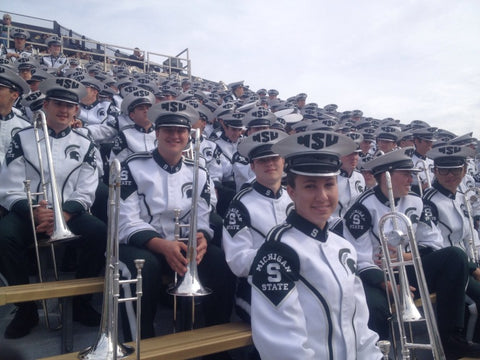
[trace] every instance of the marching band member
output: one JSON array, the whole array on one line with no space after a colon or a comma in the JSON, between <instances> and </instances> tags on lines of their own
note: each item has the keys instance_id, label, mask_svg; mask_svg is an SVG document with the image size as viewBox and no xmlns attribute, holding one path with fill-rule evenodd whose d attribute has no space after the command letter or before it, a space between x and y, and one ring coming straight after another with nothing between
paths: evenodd
<instances>
[{"instance_id":1,"label":"marching band member","mask_svg":"<svg viewBox=\"0 0 480 360\"><path fill-rule=\"evenodd\" d=\"M271 112L260 106L256 106L246 113L243 121L246 128L246 133L247 137L259 131L268 129L276 122L276 116ZM236 191L239 191L245 183L248 183L255 179L255 175L247 159L238 152L238 146L237 151L232 157L232 166L235 184L236 184ZM241 138L240 143L247 138Z\"/></svg>"},{"instance_id":2,"label":"marching band member","mask_svg":"<svg viewBox=\"0 0 480 360\"><path fill-rule=\"evenodd\" d=\"M140 258L146 259L143 269L143 287L141 325L142 338L155 337L154 320L158 303L162 289L162 276L171 275L175 272L182 276L186 273L188 261L184 254L187 248L183 242L174 240L174 209L181 209L180 222L188 223L191 215L192 199L193 161L184 158L182 154L189 140L191 123L199 118L198 112L188 104L180 101L173 100L159 103L151 107L148 113L149 119L155 124L157 141L157 146L153 151L135 154L126 159L122 171L122 183L119 218L120 260L127 266L132 277L137 276L133 260ZM202 303L206 325L213 325L229 321L233 301L234 281L222 250L210 243L213 232L209 225L210 206L212 194L211 189L212 184L206 169L200 166L198 183L199 197L197 205L197 258L199 277L202 283L212 290L212 294L202 298Z\"/></svg>"},{"instance_id":3,"label":"marching band member","mask_svg":"<svg viewBox=\"0 0 480 360\"><path fill-rule=\"evenodd\" d=\"M259 249L251 267L249 281L252 286L252 300L251 312L253 341L262 359L300 359L381 359L382 355L375 344L379 336L367 327L368 311L361 281L356 274L357 260L355 248L344 239L328 230L328 220L337 205L338 194L336 179L340 166L340 157L355 151L354 141L343 135L330 132L314 131L291 135L273 146L271 150L286 158L287 191L295 206L288 216L285 223L277 226L270 231L265 242Z\"/></svg>"},{"instance_id":4,"label":"marching band member","mask_svg":"<svg viewBox=\"0 0 480 360\"><path fill-rule=\"evenodd\" d=\"M244 130L243 121L245 114L240 112L229 111L217 117L218 118L223 130L219 138L215 140L217 147L214 156L219 159L223 171L222 175L221 184L216 185L219 197L217 207L218 214L223 217L228 206L228 205L236 192L236 185L235 185L232 161L234 155L237 151L237 147L243 131Z\"/></svg>"},{"instance_id":5,"label":"marching band member","mask_svg":"<svg viewBox=\"0 0 480 360\"><path fill-rule=\"evenodd\" d=\"M413 129L413 133L415 150L412 157L413 162L416 168L423 169L418 174L421 184L419 182L416 176L414 177L411 190L420 195L428 186L428 182L433 183L433 174L431 170L433 163L432 159L428 158L427 155L428 151L432 149L433 143L435 139L435 133L438 128L432 127L425 127L421 128ZM427 181L429 177L430 181ZM419 189L421 185L422 189Z\"/></svg>"},{"instance_id":6,"label":"marching band member","mask_svg":"<svg viewBox=\"0 0 480 360\"><path fill-rule=\"evenodd\" d=\"M45 65L50 68L54 68L57 69L61 67L66 67L68 64L68 60L66 56L61 53L61 38L57 36L52 36L47 38L45 42L47 45L47 49L48 55L42 56L40 60L41 64Z\"/></svg>"},{"instance_id":7,"label":"marching band member","mask_svg":"<svg viewBox=\"0 0 480 360\"><path fill-rule=\"evenodd\" d=\"M30 38L30 34L28 31L21 29L12 29L10 34L14 41L14 48L8 48L3 56L5 58L9 60L13 63L20 58L24 58L29 57L33 54L26 48L26 40Z\"/></svg>"},{"instance_id":8,"label":"marching band member","mask_svg":"<svg viewBox=\"0 0 480 360\"><path fill-rule=\"evenodd\" d=\"M351 153L341 157L341 167L339 175L337 177L337 182L339 197L337 206L332 216L343 217L343 216L350 206L355 200L365 189L365 181L364 177L357 169L359 161L359 152L361 151L358 144L363 140L363 135L354 132L346 134L354 140L357 145L357 149Z\"/></svg>"},{"instance_id":9,"label":"marching band member","mask_svg":"<svg viewBox=\"0 0 480 360\"><path fill-rule=\"evenodd\" d=\"M461 332L464 326L465 289L468 277L466 254L462 250L453 247L443 248L441 235L423 208L422 198L410 191L413 173L418 171L409 155L412 149L407 147L395 150L375 158L365 165L375 175L378 185L362 194L348 210L344 218L344 235L355 247L358 254L358 267L359 275L363 282L370 313L369 327L377 332L381 339L389 339L388 319L390 315L387 299L387 291L390 285L385 283L384 273L380 266L381 251L379 222L381 217L391 211L388 196L388 190L385 175L386 171L390 171L396 211L403 213L412 221L414 233L419 222L430 224L431 233L416 237L429 290L437 294L437 314L439 334L447 356L480 356L480 345L467 342ZM407 270L411 285L416 287L416 280L411 265ZM404 253L405 260L411 259L411 253Z\"/></svg>"},{"instance_id":10,"label":"marching band member","mask_svg":"<svg viewBox=\"0 0 480 360\"><path fill-rule=\"evenodd\" d=\"M153 124L148 117L148 111L155 102L155 96L146 90L142 89L138 89L127 96L122 104L133 124L122 128L114 139L112 148L109 159L110 163L115 158L122 162L131 154L141 152L153 150L156 146L156 141L155 130ZM112 127L107 128L112 129Z\"/></svg>"},{"instance_id":11,"label":"marching band member","mask_svg":"<svg viewBox=\"0 0 480 360\"><path fill-rule=\"evenodd\" d=\"M4 158L13 135L21 129L30 126L30 124L27 119L16 114L13 110L13 106L22 94L28 94L30 90L28 84L19 76L12 71L4 67L0 66L0 164L3 163Z\"/></svg>"},{"instance_id":12,"label":"marching band member","mask_svg":"<svg viewBox=\"0 0 480 360\"><path fill-rule=\"evenodd\" d=\"M247 277L256 252L265 239L271 228L283 222L287 215L287 210L291 204L291 200L281 182L283 174L284 162L283 158L271 150L273 144L288 136L285 132L274 130L262 130L244 139L239 145L238 152L247 159L256 177L253 182L236 194L229 206L224 221L223 239L222 243L229 266L233 273L238 277L236 303L237 312L242 319L250 322L250 306L251 288L247 281Z\"/></svg>"},{"instance_id":13,"label":"marching band member","mask_svg":"<svg viewBox=\"0 0 480 360\"><path fill-rule=\"evenodd\" d=\"M470 226L470 222L475 214L467 212L466 201L470 201L460 189L459 187L467 171L467 159L475 154L474 150L468 147L449 144L445 144L434 148L427 153L428 157L432 159L434 163L433 171L436 178L431 188L426 190L423 196L425 210L431 214L432 221L441 232L443 239L443 247L455 246L461 248L469 257L469 278L466 293L479 307L480 304L480 269L478 261L478 249L480 245L477 231ZM421 233L422 226L416 231Z\"/></svg>"},{"instance_id":14,"label":"marching band member","mask_svg":"<svg viewBox=\"0 0 480 360\"><path fill-rule=\"evenodd\" d=\"M75 80L64 78L53 78L43 82L39 88L46 96L43 107L46 117L52 151L52 159L61 200L63 213L67 225L74 234L81 235L81 239L75 241L71 245L78 247L80 256L76 277L80 278L97 276L104 265L104 256L107 232L106 225L88 212L93 203L98 181L94 143L81 132L71 128L70 124L78 110L78 104L86 89ZM15 134L13 138L0 173L3 182L0 192L0 202L9 212L0 222L0 268L10 285L25 284L29 282L27 248L33 243L30 213L22 179L30 180L32 189L40 189L39 160L33 127L28 127ZM38 322L38 315L35 302L17 303L18 309L14 318L5 330L5 338L18 338L27 335ZM90 295L74 297L73 308L73 319L87 326L99 326L101 316L89 305ZM54 226L53 210L47 207L47 201L51 203L51 192L48 199L42 199L33 211L37 234L51 235ZM46 159L44 141L42 145L42 158Z\"/></svg>"}]
</instances>

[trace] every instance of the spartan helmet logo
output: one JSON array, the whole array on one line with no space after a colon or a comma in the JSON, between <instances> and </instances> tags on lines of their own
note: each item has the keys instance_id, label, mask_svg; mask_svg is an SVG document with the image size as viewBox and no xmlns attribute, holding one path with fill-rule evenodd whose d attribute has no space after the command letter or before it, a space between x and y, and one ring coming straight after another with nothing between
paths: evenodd
<instances>
[{"instance_id":1,"label":"spartan helmet logo","mask_svg":"<svg viewBox=\"0 0 480 360\"><path fill-rule=\"evenodd\" d=\"M192 198L193 189L192 182L188 182L184 184L183 184L181 188L182 196L182 198Z\"/></svg>"},{"instance_id":2,"label":"spartan helmet logo","mask_svg":"<svg viewBox=\"0 0 480 360\"><path fill-rule=\"evenodd\" d=\"M412 207L405 209L405 214L410 220L412 224L414 224L418 223L418 219L419 219L418 215L416 214L415 213L417 209L413 207ZM431 210L429 214L425 208L425 222L429 224L432 217Z\"/></svg>"},{"instance_id":3,"label":"spartan helmet logo","mask_svg":"<svg viewBox=\"0 0 480 360\"><path fill-rule=\"evenodd\" d=\"M361 186L361 181L357 180L355 183L355 188L359 193L363 192L364 189L362 185Z\"/></svg>"},{"instance_id":4,"label":"spartan helmet logo","mask_svg":"<svg viewBox=\"0 0 480 360\"><path fill-rule=\"evenodd\" d=\"M344 249L340 249L338 256L340 262L344 268L347 274L355 274L356 272L356 266L355 261L352 257L352 255L350 249L342 248Z\"/></svg>"},{"instance_id":5,"label":"spartan helmet logo","mask_svg":"<svg viewBox=\"0 0 480 360\"><path fill-rule=\"evenodd\" d=\"M65 150L65 157L66 159L70 159L78 161L80 161L80 154L78 150L80 147L77 145L69 145Z\"/></svg>"}]
</instances>

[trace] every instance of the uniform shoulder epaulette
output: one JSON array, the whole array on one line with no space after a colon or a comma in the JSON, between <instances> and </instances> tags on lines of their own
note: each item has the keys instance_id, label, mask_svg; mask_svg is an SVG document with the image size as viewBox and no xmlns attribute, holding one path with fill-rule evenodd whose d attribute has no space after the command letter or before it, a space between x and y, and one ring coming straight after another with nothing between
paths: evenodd
<instances>
[{"instance_id":1,"label":"uniform shoulder epaulette","mask_svg":"<svg viewBox=\"0 0 480 360\"><path fill-rule=\"evenodd\" d=\"M17 114L16 112L16 116L21 119L31 124L31 122L26 115L22 113L23 114Z\"/></svg>"},{"instance_id":2,"label":"uniform shoulder epaulette","mask_svg":"<svg viewBox=\"0 0 480 360\"><path fill-rule=\"evenodd\" d=\"M233 199L231 200L239 200L244 196L249 193L253 190L253 187L250 185L243 188L237 193L235 195Z\"/></svg>"},{"instance_id":3,"label":"uniform shoulder epaulette","mask_svg":"<svg viewBox=\"0 0 480 360\"><path fill-rule=\"evenodd\" d=\"M194 160L186 157L184 157L184 161L183 159L184 164L190 167L194 167L195 163ZM208 173L208 171L204 166L200 165L199 166L199 170L206 171L204 172ZM201 155L198 155L203 158L205 158Z\"/></svg>"},{"instance_id":4,"label":"uniform shoulder epaulette","mask_svg":"<svg viewBox=\"0 0 480 360\"><path fill-rule=\"evenodd\" d=\"M292 225L287 223L283 223L283 224L278 225L271 229L267 235L266 237L266 241L280 241L281 238L284 233L291 228L292 228Z\"/></svg>"},{"instance_id":5,"label":"uniform shoulder epaulette","mask_svg":"<svg viewBox=\"0 0 480 360\"><path fill-rule=\"evenodd\" d=\"M15 134L18 134L22 132L31 130L33 127L34 126L27 126L29 127L22 128L18 130Z\"/></svg>"},{"instance_id":6,"label":"uniform shoulder epaulette","mask_svg":"<svg viewBox=\"0 0 480 360\"><path fill-rule=\"evenodd\" d=\"M425 200L430 201L431 199L438 191L436 188L432 187L430 187L424 191L423 198Z\"/></svg>"},{"instance_id":7,"label":"uniform shoulder epaulette","mask_svg":"<svg viewBox=\"0 0 480 360\"><path fill-rule=\"evenodd\" d=\"M367 198L370 196L374 195L374 188L369 188L371 189L368 189L359 195L355 202L362 202Z\"/></svg>"},{"instance_id":8,"label":"uniform shoulder epaulette","mask_svg":"<svg viewBox=\"0 0 480 360\"><path fill-rule=\"evenodd\" d=\"M144 152L139 152L129 155L125 161L127 163L134 160L148 159L152 157L152 156L151 152L146 151Z\"/></svg>"},{"instance_id":9,"label":"uniform shoulder epaulette","mask_svg":"<svg viewBox=\"0 0 480 360\"><path fill-rule=\"evenodd\" d=\"M86 139L90 141L94 141L93 140L90 134L90 131L86 128L80 127L82 128L72 128L72 131L77 134Z\"/></svg>"},{"instance_id":10,"label":"uniform shoulder epaulette","mask_svg":"<svg viewBox=\"0 0 480 360\"><path fill-rule=\"evenodd\" d=\"M420 197L421 196L413 191L409 191L408 195L411 195L416 197Z\"/></svg>"}]
</instances>

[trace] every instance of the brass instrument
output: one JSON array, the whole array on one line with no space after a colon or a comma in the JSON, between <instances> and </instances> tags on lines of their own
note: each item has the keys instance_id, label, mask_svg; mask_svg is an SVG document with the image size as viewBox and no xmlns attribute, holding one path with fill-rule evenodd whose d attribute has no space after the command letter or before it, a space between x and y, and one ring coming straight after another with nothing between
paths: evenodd
<instances>
[{"instance_id":1,"label":"brass instrument","mask_svg":"<svg viewBox=\"0 0 480 360\"><path fill-rule=\"evenodd\" d=\"M475 202L477 200L480 193L480 189L475 187L469 187L464 193L464 204L466 208L468 216L470 235L468 241L465 245L467 252L468 257L469 255L469 260L473 262L479 266L480 262L478 251L474 240L476 231L474 225L473 217L472 202Z\"/></svg>"},{"instance_id":2,"label":"brass instrument","mask_svg":"<svg viewBox=\"0 0 480 360\"><path fill-rule=\"evenodd\" d=\"M420 172L424 172L425 176L426 184L427 184L426 188L430 188L432 185L430 172L431 174L431 167L427 165L426 161L421 159L420 158L414 166L422 171ZM419 175L421 173L416 173L416 176L419 188L421 198L422 196L423 198L423 184L421 179Z\"/></svg>"},{"instance_id":3,"label":"brass instrument","mask_svg":"<svg viewBox=\"0 0 480 360\"><path fill-rule=\"evenodd\" d=\"M430 350L435 360L445 359L442 345L432 305L429 297L429 293L416 240L414 235L413 228L409 218L404 214L396 211L390 174L387 170L385 174L389 196L389 200L391 211L380 218L379 225L380 238L383 254L382 260L391 285L397 317L400 345L403 360L410 360L410 350L416 348ZM425 318L429 339L429 343L424 344L409 342L407 341L405 323L421 320L421 316L410 295L410 288L405 270L406 266L413 264L416 276L424 310ZM412 261L405 261L403 258L403 249L407 244L411 247ZM388 247L389 243L397 247L397 257L396 261L392 261ZM394 270L398 267L400 291L398 288ZM388 221L394 229L387 233L385 230ZM401 229L399 223L403 223L403 226L407 231L406 235Z\"/></svg>"},{"instance_id":4,"label":"brass instrument","mask_svg":"<svg viewBox=\"0 0 480 360\"><path fill-rule=\"evenodd\" d=\"M192 184L192 203L190 215L190 220L189 224L180 224L180 210L175 208L175 218L174 241L187 241L187 249L186 258L188 259L187 270L184 276L179 279L175 273L175 282L173 286L168 289L168 293L174 296L174 323L176 323L176 314L177 310L176 301L176 296L187 297L192 297L192 316L191 327L193 327L195 320L195 305L194 298L197 296L204 296L210 294L211 290L202 286L199 280L198 275L196 259L197 255L197 242L196 238L197 230L197 222L198 188L199 156L200 150L200 130L195 128L195 135L192 140L194 164L194 168ZM188 238L181 237L181 228L189 228Z\"/></svg>"},{"instance_id":5,"label":"brass instrument","mask_svg":"<svg viewBox=\"0 0 480 360\"><path fill-rule=\"evenodd\" d=\"M135 351L133 347L118 343L118 304L123 302L136 301L136 359L140 359L140 330L142 283L142 270L145 260L141 259L136 259L135 264L137 271L137 278L129 280L119 280L118 222L120 191L120 177L121 169L118 159L114 159L110 166L108 210L108 232L104 292L101 325L95 345L94 345L78 353L78 359L98 359L98 360L123 358L131 354ZM123 284L136 284L136 297L124 298L120 299L119 285Z\"/></svg>"},{"instance_id":6,"label":"brass instrument","mask_svg":"<svg viewBox=\"0 0 480 360\"><path fill-rule=\"evenodd\" d=\"M54 215L54 228L52 234L47 242L50 246L55 280L58 280L58 276L54 244L75 239L79 237L71 232L67 227L62 210L56 179L51 149L47 123L45 113L41 110L34 112L34 120L33 125L39 163L39 167L41 191L35 192L31 192L31 180L23 180L29 206L32 229L39 281L43 282L42 268L40 258L39 248L40 244L37 236L36 227L34 219L34 208L41 206L34 203L33 197L36 196L48 201L48 192L50 189L51 199L51 205ZM48 184L45 178L45 174L43 152L41 144L42 140L44 142L50 182ZM50 329L50 324L46 302L42 299L42 305L45 315L46 326ZM42 127L43 138L40 138L39 127Z\"/></svg>"},{"instance_id":7,"label":"brass instrument","mask_svg":"<svg viewBox=\"0 0 480 360\"><path fill-rule=\"evenodd\" d=\"M389 355L388 357L390 351L391 345L390 341L386 340L381 340L379 341L378 341L376 345L377 345L381 352L383 356L383 360L387 360L389 359Z\"/></svg>"}]
</instances>

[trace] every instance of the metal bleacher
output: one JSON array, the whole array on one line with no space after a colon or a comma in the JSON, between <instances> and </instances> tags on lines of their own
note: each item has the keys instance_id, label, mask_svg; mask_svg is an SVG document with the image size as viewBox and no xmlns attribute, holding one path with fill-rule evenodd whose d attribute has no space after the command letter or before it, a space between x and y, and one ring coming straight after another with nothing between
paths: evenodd
<instances>
[{"instance_id":1,"label":"metal bleacher","mask_svg":"<svg viewBox=\"0 0 480 360\"><path fill-rule=\"evenodd\" d=\"M27 40L27 46L31 47L32 55L37 56L46 52L45 39L53 35L61 37L62 41L62 52L68 57L77 57L83 65L92 60L103 63L105 71L109 71L113 65L122 65L130 67L136 71L151 72L156 72L166 76L173 74L177 74L184 77L191 78L191 61L189 57L189 50L186 48L175 55L168 55L153 51L142 51L143 55L143 60L135 60L128 57L133 54L135 49L119 45L104 43L87 37L60 24L56 21L47 19L0 10L0 16L7 13L12 15L12 25L8 27L6 36L0 36L0 39L5 39L13 44L10 33L13 29L18 28L26 30L30 33L30 39Z\"/></svg>"}]
</instances>

